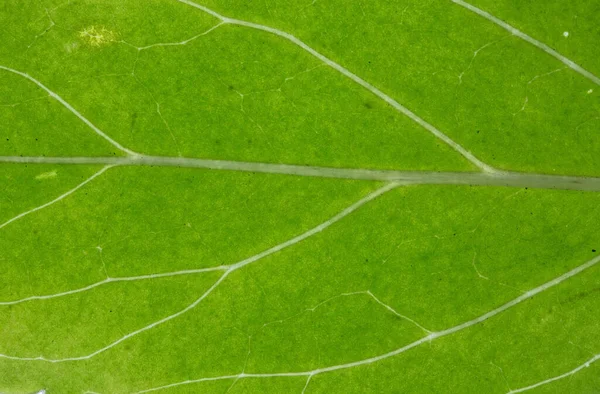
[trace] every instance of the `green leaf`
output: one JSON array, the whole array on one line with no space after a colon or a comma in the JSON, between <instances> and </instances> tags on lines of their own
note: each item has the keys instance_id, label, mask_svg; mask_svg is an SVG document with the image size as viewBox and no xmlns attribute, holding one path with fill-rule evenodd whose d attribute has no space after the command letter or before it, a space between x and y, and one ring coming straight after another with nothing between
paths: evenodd
<instances>
[{"instance_id":1,"label":"green leaf","mask_svg":"<svg viewBox=\"0 0 600 394\"><path fill-rule=\"evenodd\" d=\"M0 5L0 361L0 392L31 393L257 392L262 393L596 392L600 387L600 325L598 321L600 281L600 70L597 20L600 10L596 2L442 1L350 1L91 0L7 1Z\"/></svg>"}]
</instances>

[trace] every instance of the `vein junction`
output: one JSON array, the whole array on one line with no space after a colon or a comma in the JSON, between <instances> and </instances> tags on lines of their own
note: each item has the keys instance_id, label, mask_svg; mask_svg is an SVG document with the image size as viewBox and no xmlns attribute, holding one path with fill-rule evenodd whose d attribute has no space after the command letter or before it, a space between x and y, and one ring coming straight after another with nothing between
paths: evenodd
<instances>
[{"instance_id":1,"label":"vein junction","mask_svg":"<svg viewBox=\"0 0 600 394\"><path fill-rule=\"evenodd\" d=\"M129 166L165 166L222 170L302 176L347 179L401 182L405 184L444 184L493 186L595 191L600 191L600 178L595 177L562 176L531 173L505 172L498 172L494 173L408 171L339 168L251 162L175 157L153 156L138 154L130 157L40 157L0 156L0 163L77 164L97 164Z\"/></svg>"},{"instance_id":2,"label":"vein junction","mask_svg":"<svg viewBox=\"0 0 600 394\"><path fill-rule=\"evenodd\" d=\"M108 165L103 168L81 183L72 189L59 196L53 200L40 206L34 208L24 212L16 216L1 224L0 225L0 229L1 229L14 222L30 214L43 209L52 205L62 200L75 192L102 174L115 165Z\"/></svg>"},{"instance_id":3,"label":"vein junction","mask_svg":"<svg viewBox=\"0 0 600 394\"><path fill-rule=\"evenodd\" d=\"M309 53L321 61L328 66L336 70L356 83L360 85L390 105L398 111L411 119L423 127L439 139L444 142L481 170L485 172L494 173L498 171L481 161L472 154L441 131L399 103L391 97L379 89L334 61L325 56L294 36L286 32L267 26L224 16L202 5L196 3L190 0L176 0L182 3L189 5L202 11L220 20L220 24L226 24L237 25L270 33L283 38L291 42Z\"/></svg>"},{"instance_id":4,"label":"vein junction","mask_svg":"<svg viewBox=\"0 0 600 394\"><path fill-rule=\"evenodd\" d=\"M518 393L528 391L536 388L553 382L559 380L569 377L584 369L590 367L594 363L600 359L600 354L597 354L582 364L570 371L562 374L539 382L528 386L517 389L513 389L508 392L508 394Z\"/></svg>"},{"instance_id":5,"label":"vein junction","mask_svg":"<svg viewBox=\"0 0 600 394\"><path fill-rule=\"evenodd\" d=\"M196 307L225 280L228 275L243 267L300 242L324 230L364 205L385 193L398 187L402 183L392 182L380 188L343 210L335 216L302 234L246 259L231 265L202 269L129 277L113 278L109 276L104 280L82 288L50 295L29 297L18 300L0 302L0 305L12 305L30 301L60 297L83 292L108 283L141 280L222 270L223 274L207 291L191 304L179 311L127 334L106 346L84 356L62 358L32 357L22 357L0 354L0 358L23 361L41 361L53 363L86 360L106 351L135 336L163 324L184 314ZM497 308L469 321L441 331L430 331L409 318L396 312L393 308L381 301L369 291L344 293L337 297L361 294L367 295L391 312L421 328L427 335L418 340L384 354L348 363L314 369L309 371L255 374L242 372L238 374L188 380L143 390L138 393L150 392L177 386L215 380L250 378L285 377L307 377L304 392L313 376L326 373L356 367L377 362L398 355L421 345L458 332L485 321L531 298L596 265L600 262L599 256L529 291ZM597 360L600 356L596 356L582 365L567 373L538 383L534 385L511 391L515 393L528 390L574 374ZM308 310L314 310L327 300Z\"/></svg>"},{"instance_id":6,"label":"vein junction","mask_svg":"<svg viewBox=\"0 0 600 394\"><path fill-rule=\"evenodd\" d=\"M565 64L565 65L600 86L600 79L571 60L562 55L547 45L535 39L505 22L491 14L462 0L450 0L454 3L486 19L508 31L518 37L540 49Z\"/></svg>"},{"instance_id":7,"label":"vein junction","mask_svg":"<svg viewBox=\"0 0 600 394\"><path fill-rule=\"evenodd\" d=\"M97 134L127 155L123 158L44 158L0 157L0 162L26 163L105 164L104 168L74 188L48 203L21 214L0 225L0 229L20 218L58 202L76 191L111 167L117 165L158 165L202 168L341 178L393 181L365 197L327 221L298 236L235 264L204 269L180 271L167 273L115 278L108 276L102 281L77 289L49 295L38 295L12 301L2 301L0 305L13 305L26 302L60 297L84 292L109 283L144 280L171 276L195 274L212 271L224 271L218 280L200 297L182 310L125 335L112 343L87 355L67 358L19 357L1 354L0 358L27 361L44 361L54 363L89 359L114 347L122 342L180 316L196 307L233 272L316 234L335 223L370 201L402 184L434 183L445 184L470 184L504 186L520 186L600 191L600 178L568 177L500 172L482 162L442 132L377 88L342 66L321 54L291 34L266 26L227 17L189 0L176 0L215 16L220 22L207 31L180 43L159 43L142 47L134 47L139 51L158 46L184 45L224 24L238 25L267 32L288 40L368 90L423 127L447 144L480 169L482 174L385 171L358 169L347 169L209 160L186 158L168 158L141 155L124 147L103 132L57 94L26 73L3 66L0 69L23 77L34 83L85 123ZM529 291L499 307L474 319L444 330L435 332L429 331L382 302L369 291L342 294L341 296L365 294L390 311L422 328L428 334L420 339L387 353L358 361L305 371L255 374L242 372L237 374L188 380L139 391L142 393L199 382L231 379L281 377L307 377L302 393L306 390L313 376L373 363L395 356L423 344L460 331L485 321L526 300L578 274L600 262L598 257L552 280ZM572 69L599 85L600 79L550 48L486 12L460 0L451 0L489 20L553 56ZM600 355L596 355L583 364L568 372L510 392L515 393L529 390L575 374L600 359Z\"/></svg>"},{"instance_id":8,"label":"vein junction","mask_svg":"<svg viewBox=\"0 0 600 394\"><path fill-rule=\"evenodd\" d=\"M164 46L185 45L191 41L210 32L224 24L237 25L270 33L286 39L309 53L330 67L336 70L389 104L398 111L416 122L448 145L481 170L490 173L499 172L480 160L441 131L402 105L385 93L339 64L318 52L291 34L266 26L223 16L203 6L188 0L176 0L201 10L217 18L220 22L206 31L184 41L175 43L159 43L142 47L139 47L124 41L120 41L137 49L138 53L143 50L158 46ZM0 69L23 77L32 82L44 90L90 127L96 133L120 150L130 156L137 157L138 153L124 147L106 134L92 123L56 93L28 74L5 66L0 66ZM135 66L132 74L135 74Z\"/></svg>"},{"instance_id":9,"label":"vein junction","mask_svg":"<svg viewBox=\"0 0 600 394\"><path fill-rule=\"evenodd\" d=\"M299 235L262 252L227 267L224 272L216 282L205 292L197 299L186 307L179 311L127 334L107 345L91 353L81 356L62 358L49 358L41 355L36 357L22 357L0 354L0 358L25 361L43 361L53 363L86 360L104 352L137 335L161 325L182 315L193 309L197 306L207 297L232 273L263 258L296 244L314 235L319 233L374 199L387 192L401 185L396 182L391 182L371 193L345 209L330 219ZM42 297L49 298L53 296L33 296L28 299L17 300L16 303L23 302ZM74 292L81 292L100 285L96 284L77 290L73 290L70 294ZM54 295L54 297L67 294ZM121 277L121 281L125 280Z\"/></svg>"},{"instance_id":10,"label":"vein junction","mask_svg":"<svg viewBox=\"0 0 600 394\"><path fill-rule=\"evenodd\" d=\"M356 361L307 371L251 374L243 372L236 374L202 378L178 382L143 390L136 393L145 393L185 385L209 381L248 378L291 377L307 377L307 386L311 378L317 375L375 363L403 353L418 346L461 331L485 321L531 298L596 265L600 262L600 255L564 274L528 291L522 295L474 319L441 331L432 332L418 340L384 354ZM513 393L524 391L571 375L588 366L599 359L599 354L582 365L567 373L521 389L509 391Z\"/></svg>"},{"instance_id":11,"label":"vein junction","mask_svg":"<svg viewBox=\"0 0 600 394\"><path fill-rule=\"evenodd\" d=\"M22 77L28 80L47 92L49 96L56 100L87 125L97 134L106 140L115 147L128 155L134 156L138 154L124 147L106 134L85 117L55 92L51 90L39 81L28 74L11 68L0 65L0 69Z\"/></svg>"},{"instance_id":12,"label":"vein junction","mask_svg":"<svg viewBox=\"0 0 600 394\"><path fill-rule=\"evenodd\" d=\"M88 291L93 289L110 283L129 282L154 279L177 276L190 275L208 272L221 271L227 271L231 266L218 266L209 268L197 269L183 270L171 272L125 277L112 277L107 274L106 278L103 280L80 288L52 294L44 295L35 295L11 301L0 301L0 306L7 305L14 305L36 300L44 300L63 297Z\"/></svg>"}]
</instances>

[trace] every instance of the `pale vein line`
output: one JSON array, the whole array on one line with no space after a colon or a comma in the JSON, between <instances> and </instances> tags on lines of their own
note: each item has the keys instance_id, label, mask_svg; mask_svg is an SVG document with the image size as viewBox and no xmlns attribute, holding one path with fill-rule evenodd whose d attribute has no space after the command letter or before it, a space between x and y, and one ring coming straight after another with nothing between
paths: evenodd
<instances>
[{"instance_id":1,"label":"pale vein line","mask_svg":"<svg viewBox=\"0 0 600 394\"><path fill-rule=\"evenodd\" d=\"M0 156L0 163L75 164L113 164L135 166L165 166L260 173L344 179L383 181L395 181L413 184L437 184L474 185L508 187L519 187L591 191L600 191L600 177L592 177L551 175L535 173L521 173L508 171L500 173L493 173L410 171L355 169L265 163L173 157L139 155L135 157L38 157Z\"/></svg>"},{"instance_id":2,"label":"pale vein line","mask_svg":"<svg viewBox=\"0 0 600 394\"><path fill-rule=\"evenodd\" d=\"M471 11L492 22L508 31L514 35L526 41L547 53L560 61L572 69L598 85L600 85L600 79L571 60L562 55L547 45L539 41L524 33L498 18L483 10L461 0L450 0L453 2Z\"/></svg>"},{"instance_id":3,"label":"pale vein line","mask_svg":"<svg viewBox=\"0 0 600 394\"><path fill-rule=\"evenodd\" d=\"M312 375L309 375L307 379L302 391L301 394L305 394L305 393L312 378Z\"/></svg>"},{"instance_id":4,"label":"pale vein line","mask_svg":"<svg viewBox=\"0 0 600 394\"><path fill-rule=\"evenodd\" d=\"M311 229L295 237L262 252L239 262L231 265L217 281L205 292L200 297L183 309L170 315L127 334L115 341L89 354L82 356L54 359L48 358L43 356L33 357L20 357L0 354L0 358L22 361L42 361L52 363L86 360L104 352L139 334L152 329L184 314L193 309L212 293L226 278L230 274L243 267L300 242L324 230L339 221L365 204L375 199L381 195L399 186L400 183L393 182L387 184L366 196L326 221Z\"/></svg>"},{"instance_id":5,"label":"pale vein line","mask_svg":"<svg viewBox=\"0 0 600 394\"><path fill-rule=\"evenodd\" d=\"M72 189L61 195L49 202L37 207L22 213L14 217L0 225L0 229L8 225L13 222L22 218L30 214L43 209L58 202L72 194L102 174L107 170L115 166L114 164L112 165L108 165L103 168L81 183Z\"/></svg>"},{"instance_id":6,"label":"pale vein line","mask_svg":"<svg viewBox=\"0 0 600 394\"><path fill-rule=\"evenodd\" d=\"M102 131L67 102L56 93L51 90L39 81L28 74L11 68L0 65L0 70L4 70L20 76L32 82L45 91L53 98L55 99L92 129L97 134L106 140L116 148L130 155L136 156L137 153L125 148Z\"/></svg>"},{"instance_id":7,"label":"pale vein line","mask_svg":"<svg viewBox=\"0 0 600 394\"><path fill-rule=\"evenodd\" d=\"M503 40L503 37L502 39L490 42L482 46L476 50L475 50L471 59L469 63L465 69L460 73L458 77L459 79L459 85L462 84L462 79L465 74L466 73L472 68L473 64L479 53L492 45L493 45Z\"/></svg>"},{"instance_id":8,"label":"pale vein line","mask_svg":"<svg viewBox=\"0 0 600 394\"><path fill-rule=\"evenodd\" d=\"M399 313L394 309L390 306L386 304L383 302L378 298L369 290L364 293L369 296L379 304L397 316L410 322L424 331L431 334L431 330L429 330L424 327L418 323L414 320L404 315Z\"/></svg>"},{"instance_id":9,"label":"pale vein line","mask_svg":"<svg viewBox=\"0 0 600 394\"><path fill-rule=\"evenodd\" d=\"M129 333L119 339L104 347L97 350L92 353L85 356L73 357L58 359L51 359L43 356L33 357L22 357L12 356L4 354L0 354L0 358L2 358L17 361L42 361L51 363L55 363L71 361L77 361L89 359L114 347L130 338L164 323L177 317L185 313L190 310L198 304L212 292L227 276L230 271L226 271L203 295L187 307L180 311L148 325L142 328Z\"/></svg>"},{"instance_id":10,"label":"pale vein line","mask_svg":"<svg viewBox=\"0 0 600 394\"><path fill-rule=\"evenodd\" d=\"M235 379L254 378L284 377L312 377L310 373L304 372L299 372L297 373L276 373L256 374L242 373L234 375L228 375L220 376L209 378L203 378L179 382L157 387L147 389L136 392L133 394L139 394L151 392L184 385L199 383L203 382ZM306 386L309 382L309 378L307 380Z\"/></svg>"},{"instance_id":11,"label":"pale vein line","mask_svg":"<svg viewBox=\"0 0 600 394\"><path fill-rule=\"evenodd\" d=\"M136 46L128 42L122 40L118 41L136 49L139 51L141 51L157 47L172 46L184 46L200 37L208 34L220 26L224 24L222 21L203 32L185 40L177 42L158 43L152 44L145 46Z\"/></svg>"},{"instance_id":12,"label":"pale vein line","mask_svg":"<svg viewBox=\"0 0 600 394\"><path fill-rule=\"evenodd\" d=\"M139 391L137 394L160 390L173 387L201 382L218 380L246 378L285 377L295 377L302 376L311 377L319 374L331 372L374 363L398 355L418 346L458 332L485 321L558 284L594 266L600 262L600 255L593 259L531 290L499 307L488 312L476 318L442 331L433 332L426 336L420 339L402 347L384 354L348 363L331 366L307 371L275 373L250 374L244 373L183 381ZM594 359L592 359L578 369L580 369L584 367Z\"/></svg>"},{"instance_id":13,"label":"pale vein line","mask_svg":"<svg viewBox=\"0 0 600 394\"><path fill-rule=\"evenodd\" d=\"M508 394L524 392L538 387L573 375L583 369L589 367L593 363L600 359L600 354L598 354L593 357L581 365L574 369L566 373L544 380L532 385L509 391Z\"/></svg>"},{"instance_id":14,"label":"pale vein line","mask_svg":"<svg viewBox=\"0 0 600 394\"><path fill-rule=\"evenodd\" d=\"M407 116L430 132L483 171L492 173L498 171L481 161L468 151L445 134L410 110L399 103L391 97L363 79L337 63L318 52L294 36L283 31L263 25L236 19L226 17L204 6L189 0L176 0L180 2L201 10L217 18L224 24L238 25L267 32L286 39L309 53L324 63L365 88L386 102L398 111Z\"/></svg>"},{"instance_id":15,"label":"pale vein line","mask_svg":"<svg viewBox=\"0 0 600 394\"><path fill-rule=\"evenodd\" d=\"M0 301L0 306L5 305L13 305L36 300L46 300L85 292L109 283L128 282L161 278L185 275L190 275L208 272L221 271L226 271L230 266L219 266L200 269L181 270L172 272L125 277L108 277L101 281L80 288L52 294L31 296L16 300L10 301Z\"/></svg>"},{"instance_id":16,"label":"pale vein line","mask_svg":"<svg viewBox=\"0 0 600 394\"><path fill-rule=\"evenodd\" d=\"M282 323L297 317L307 312L314 312L321 307L326 304L334 300L338 299L342 297L347 297L361 295L365 295L371 298L377 303L382 306L390 312L399 317L411 323L417 327L421 329L427 333L431 333L432 331L425 328L414 320L404 315L399 313L394 309L390 306L386 304L376 297L369 289L365 291L346 292L329 298L325 300L320 302L316 305L310 308L305 309L301 312L294 315L290 317L269 322L262 325L261 329L276 323Z\"/></svg>"}]
</instances>

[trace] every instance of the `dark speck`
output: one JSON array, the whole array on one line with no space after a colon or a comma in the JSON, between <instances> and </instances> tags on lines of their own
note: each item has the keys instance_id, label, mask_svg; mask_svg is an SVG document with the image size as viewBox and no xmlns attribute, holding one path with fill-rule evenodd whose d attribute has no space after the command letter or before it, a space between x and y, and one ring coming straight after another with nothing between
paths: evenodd
<instances>
[{"instance_id":1,"label":"dark speck","mask_svg":"<svg viewBox=\"0 0 600 394\"><path fill-rule=\"evenodd\" d=\"M593 250L591 251L595 253L597 251L595 249L591 249Z\"/></svg>"}]
</instances>

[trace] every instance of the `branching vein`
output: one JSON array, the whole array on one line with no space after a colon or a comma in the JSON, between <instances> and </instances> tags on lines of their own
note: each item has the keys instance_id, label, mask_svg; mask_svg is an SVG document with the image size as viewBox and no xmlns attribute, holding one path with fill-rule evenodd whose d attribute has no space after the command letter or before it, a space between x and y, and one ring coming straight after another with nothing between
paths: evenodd
<instances>
[{"instance_id":1,"label":"branching vein","mask_svg":"<svg viewBox=\"0 0 600 394\"><path fill-rule=\"evenodd\" d=\"M362 295L368 296L381 306L398 317L411 323L422 330L427 333L433 332L425 328L414 320L404 315L399 313L393 308L376 297L369 289L365 291L346 292L329 298L320 302L311 308L307 308L289 317L265 323L261 326L261 330L273 324L280 324L295 318L307 312L314 312L318 309L334 300L344 297L348 297Z\"/></svg>"},{"instance_id":2,"label":"branching vein","mask_svg":"<svg viewBox=\"0 0 600 394\"><path fill-rule=\"evenodd\" d=\"M513 187L596 191L600 191L600 178L595 177L568 176L510 172L494 173L406 171L365 169L355 168L339 168L268 163L202 159L196 158L139 155L132 157L40 157L0 156L0 163L74 164L114 164L132 166L159 166L193 168L275 174L283 174L299 176L382 181L395 181L413 184L444 184Z\"/></svg>"},{"instance_id":3,"label":"branching vein","mask_svg":"<svg viewBox=\"0 0 600 394\"><path fill-rule=\"evenodd\" d=\"M558 380L571 376L585 368L589 367L593 363L600 360L600 354L598 354L593 357L581 365L568 372L539 382L529 386L524 387L517 389L509 390L508 394L524 392Z\"/></svg>"},{"instance_id":4,"label":"branching vein","mask_svg":"<svg viewBox=\"0 0 600 394\"><path fill-rule=\"evenodd\" d=\"M433 332L422 338L397 349L384 354L352 362L322 368L314 369L309 371L253 374L244 372L236 374L182 381L162 386L146 389L138 392L135 394L150 392L178 386L209 381L248 378L289 377L314 377L315 375L347 369L370 364L398 355L421 345L458 332L483 322L527 300L544 291L549 289L578 274L596 265L600 262L600 256L599 256L533 289L495 309L492 310L476 318L450 328L441 331ZM539 383L538 385L565 377L578 371L600 358L599 354L586 363L572 371L564 375Z\"/></svg>"},{"instance_id":5,"label":"branching vein","mask_svg":"<svg viewBox=\"0 0 600 394\"><path fill-rule=\"evenodd\" d=\"M229 266L222 276L206 291L195 301L179 311L127 334L107 345L89 354L81 356L62 358L49 358L44 356L32 357L23 357L0 354L0 358L24 361L41 361L53 363L86 360L104 352L137 335L161 325L182 315L193 309L198 305L216 289L230 274L243 267L298 243L324 230L342 219L369 202L375 199L381 195L399 186L400 183L393 182L385 185L356 202L328 220L309 230L304 233L253 256Z\"/></svg>"},{"instance_id":6,"label":"branching vein","mask_svg":"<svg viewBox=\"0 0 600 394\"><path fill-rule=\"evenodd\" d=\"M53 200L49 202L22 213L16 216L1 224L0 225L0 229L30 214L43 209L54 204L55 203L60 201L72 194L102 174L110 168L114 167L116 165L107 165L99 171L94 174L90 177L72 189L59 196Z\"/></svg>"},{"instance_id":7,"label":"branching vein","mask_svg":"<svg viewBox=\"0 0 600 394\"><path fill-rule=\"evenodd\" d=\"M484 163L437 128L426 121L379 89L339 64L320 53L296 37L288 33L268 26L226 17L202 5L196 3L190 0L176 0L182 3L189 5L213 16L218 19L224 24L238 25L270 33L286 39L309 53L324 63L365 88L375 95L386 102L395 109L408 117L423 127L463 156L478 168L486 172L494 173L498 171Z\"/></svg>"},{"instance_id":8,"label":"branching vein","mask_svg":"<svg viewBox=\"0 0 600 394\"><path fill-rule=\"evenodd\" d=\"M567 66L598 85L600 85L600 79L571 60L567 58L545 44L535 39L489 13L462 0L450 0L453 2L471 11L492 22L508 31L514 35L526 41L562 62Z\"/></svg>"},{"instance_id":9,"label":"branching vein","mask_svg":"<svg viewBox=\"0 0 600 394\"><path fill-rule=\"evenodd\" d=\"M11 68L0 65L0 69L20 76L32 82L49 94L49 96L55 99L92 129L97 134L103 138L115 147L125 153L134 156L138 154L124 147L102 131L67 102L56 93L47 87L39 81L28 74Z\"/></svg>"},{"instance_id":10,"label":"branching vein","mask_svg":"<svg viewBox=\"0 0 600 394\"><path fill-rule=\"evenodd\" d=\"M185 308L127 334L105 346L86 355L62 358L36 357L23 357L0 354L0 358L22 361L40 361L52 363L87 360L115 347L127 340L179 317L195 308L205 299L233 272L302 241L324 230L369 202L402 184L424 183L478 184L487 185L544 187L583 190L600 190L600 178L550 176L539 174L521 174L498 171L482 161L438 129L373 85L290 34L268 26L227 17L190 0L177 0L215 17L220 21L208 30L181 42L159 43L140 47L121 41L141 51L155 47L185 45L225 24L236 25L269 33L289 41L369 91L437 137L480 169L484 173L425 173L331 168L180 158L157 157L141 155L123 146L106 134L56 93L28 74L2 65L0 69L25 78L46 92L92 129L95 133L129 156L125 158L36 158L0 157L0 162L25 162L80 164L107 164L102 169L72 189L47 203L20 214L0 225L0 229L30 214L43 209L69 196L112 167L118 165L154 165L177 166L341 178L392 181L356 202L328 220L299 235L260 253L231 265L126 277L111 277L107 274L104 280L76 289L45 295L35 295L11 301L0 301L0 305L14 305L37 300L47 300L82 293L110 283L128 282L209 272L222 271L222 275L199 297ZM599 256L561 275L478 317L442 331L431 331L387 305L368 290L342 294L336 297L365 294L395 315L412 323L422 329L427 336L384 354L356 361L306 371L269 373L245 373L245 366L241 373L183 381L139 391L143 393L206 381L235 380L247 378L300 377L306 378L302 393L306 391L313 376L374 363L403 353L421 345L458 332L483 322L529 299L598 264L600 260ZM492 22L549 54L594 83L600 85L599 78L543 43L533 38L494 16L462 0L451 1ZM573 375L600 359L598 354L570 371L525 387L510 390L509 394L527 391ZM459 82L472 65L479 52L494 43L489 43L477 50L464 71L459 76ZM30 46L56 25L47 9L50 26L36 36ZM527 89L540 75L528 81L524 103L519 113L524 111L528 102ZM170 127L161 114L159 103L155 100L157 112L174 140ZM480 278L489 279L480 273L473 258L472 266ZM308 310L316 309L327 300ZM561 69L543 75L549 75Z\"/></svg>"},{"instance_id":11,"label":"branching vein","mask_svg":"<svg viewBox=\"0 0 600 394\"><path fill-rule=\"evenodd\" d=\"M11 301L0 301L0 306L5 305L14 305L36 300L47 300L85 292L109 283L128 282L138 281L185 275L191 275L208 272L221 271L226 271L230 266L218 266L216 267L212 267L200 269L181 270L172 272L153 274L125 277L112 277L108 276L103 280L80 288L52 294L44 295L35 295Z\"/></svg>"},{"instance_id":12,"label":"branching vein","mask_svg":"<svg viewBox=\"0 0 600 394\"><path fill-rule=\"evenodd\" d=\"M157 47L172 46L184 46L200 37L208 34L223 24L225 22L220 22L213 26L207 30L183 41L175 42L157 43L144 46L137 46L123 40L118 41L136 49L139 51L141 51Z\"/></svg>"}]
</instances>

